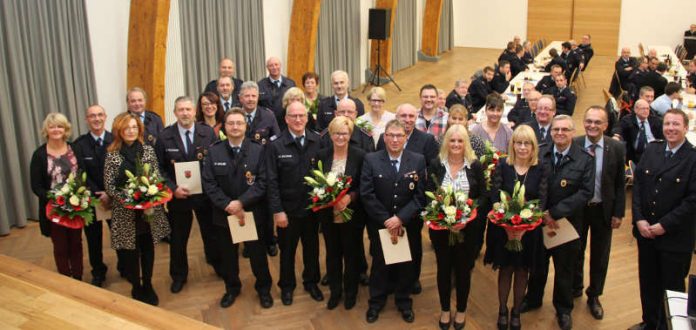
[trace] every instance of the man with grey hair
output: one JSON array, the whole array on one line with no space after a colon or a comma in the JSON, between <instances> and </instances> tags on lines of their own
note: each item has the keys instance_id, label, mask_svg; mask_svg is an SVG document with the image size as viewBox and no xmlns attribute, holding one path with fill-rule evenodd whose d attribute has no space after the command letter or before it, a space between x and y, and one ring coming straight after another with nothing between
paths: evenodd
<instances>
[{"instance_id":1,"label":"man with grey hair","mask_svg":"<svg viewBox=\"0 0 696 330\"><path fill-rule=\"evenodd\" d=\"M350 80L347 72L338 69L331 74L331 84L332 82L333 95L325 97L319 102L317 114L317 130L321 131L326 128L333 118L334 118L338 103L342 100L346 99L350 99L355 102L358 116L362 116L364 113L364 105L360 100L349 96L350 86Z\"/></svg>"},{"instance_id":2,"label":"man with grey hair","mask_svg":"<svg viewBox=\"0 0 696 330\"><path fill-rule=\"evenodd\" d=\"M218 78L216 85L217 89L217 93L220 97L220 103L223 107L223 111L227 111L231 108L239 105L239 100L237 95L235 94L236 90L231 77L223 77Z\"/></svg>"},{"instance_id":3,"label":"man with grey hair","mask_svg":"<svg viewBox=\"0 0 696 330\"><path fill-rule=\"evenodd\" d=\"M447 95L446 100L445 106L449 109L455 104L460 104L464 106L469 112L471 118L472 103L471 98L468 94L468 89L470 84L470 80L466 79L460 79L455 82L453 90Z\"/></svg>"},{"instance_id":4,"label":"man with grey hair","mask_svg":"<svg viewBox=\"0 0 696 330\"><path fill-rule=\"evenodd\" d=\"M296 86L296 83L291 79L281 74L281 62L279 58L274 56L267 59L266 66L268 72L268 76L263 78L258 81L258 85L259 99L258 104L263 107L270 109L274 114L279 127L285 127L285 121L282 103L282 99L287 89Z\"/></svg>"},{"instance_id":5,"label":"man with grey hair","mask_svg":"<svg viewBox=\"0 0 696 330\"><path fill-rule=\"evenodd\" d=\"M222 58L219 63L219 77L230 77L232 80L234 88L232 97L235 102L238 100L238 94L240 89L243 82L242 80L236 77L236 67L235 62L228 58ZM217 93L218 91L217 86L219 78L210 81L205 87L204 92L210 92Z\"/></svg>"}]
</instances>

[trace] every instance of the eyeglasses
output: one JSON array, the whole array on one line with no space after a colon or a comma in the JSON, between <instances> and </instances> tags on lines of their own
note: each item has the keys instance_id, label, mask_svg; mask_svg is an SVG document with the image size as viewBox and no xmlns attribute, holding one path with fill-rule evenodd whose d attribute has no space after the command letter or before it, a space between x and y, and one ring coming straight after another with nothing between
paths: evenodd
<instances>
[{"instance_id":1,"label":"eyeglasses","mask_svg":"<svg viewBox=\"0 0 696 330\"><path fill-rule=\"evenodd\" d=\"M370 99L369 102L374 103L383 103L386 101L379 99Z\"/></svg>"},{"instance_id":2,"label":"eyeglasses","mask_svg":"<svg viewBox=\"0 0 696 330\"><path fill-rule=\"evenodd\" d=\"M217 104L212 103L202 102L201 105L203 107L215 106Z\"/></svg>"},{"instance_id":3,"label":"eyeglasses","mask_svg":"<svg viewBox=\"0 0 696 330\"><path fill-rule=\"evenodd\" d=\"M405 136L405 134L400 134L386 133L385 136L386 138L391 139L397 139L395 140L403 139Z\"/></svg>"},{"instance_id":4,"label":"eyeglasses","mask_svg":"<svg viewBox=\"0 0 696 330\"><path fill-rule=\"evenodd\" d=\"M530 141L514 141L514 145L517 146L522 146L529 147L533 145L534 144Z\"/></svg>"},{"instance_id":5,"label":"eyeglasses","mask_svg":"<svg viewBox=\"0 0 696 330\"><path fill-rule=\"evenodd\" d=\"M587 125L593 125L598 126L604 123L604 121L600 120L593 120L587 119L583 122Z\"/></svg>"},{"instance_id":6,"label":"eyeglasses","mask_svg":"<svg viewBox=\"0 0 696 330\"><path fill-rule=\"evenodd\" d=\"M574 129L563 127L555 127L557 128L552 128L551 131L554 132L558 133L559 132L567 133L572 131Z\"/></svg>"},{"instance_id":7,"label":"eyeglasses","mask_svg":"<svg viewBox=\"0 0 696 330\"><path fill-rule=\"evenodd\" d=\"M306 112L305 114L286 114L286 117L292 119L296 120L301 119L303 119L307 117L307 116Z\"/></svg>"}]
</instances>

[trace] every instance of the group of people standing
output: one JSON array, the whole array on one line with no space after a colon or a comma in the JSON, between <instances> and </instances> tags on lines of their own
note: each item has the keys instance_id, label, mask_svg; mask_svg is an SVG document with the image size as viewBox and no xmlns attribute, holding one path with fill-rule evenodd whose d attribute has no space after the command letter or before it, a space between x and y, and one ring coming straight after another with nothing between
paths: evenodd
<instances>
[{"instance_id":1,"label":"group of people standing","mask_svg":"<svg viewBox=\"0 0 696 330\"><path fill-rule=\"evenodd\" d=\"M173 112L177 122L165 128L159 116L145 109L146 93L137 87L127 93L128 110L114 118L111 133L105 130L106 112L97 104L85 110L89 131L70 144L70 122L60 113L48 114L42 131L47 143L36 149L31 164L33 192L40 198L41 234L51 237L58 272L81 280L82 273L81 230L62 227L49 221L43 211L47 201L47 191L63 182L70 173L87 172L89 189L114 213L109 221L112 248L117 251L119 272L132 284L132 297L157 306L159 300L151 283L156 243L168 238L170 250L171 293L182 291L188 279L187 246L194 213L200 227L206 260L226 285L219 306L230 307L240 293L238 245L233 243L227 216L254 217L258 240L245 242L241 253L250 260L260 304L264 309L273 306L268 258L280 252L279 294L283 305L291 305L297 284L295 268L297 245L302 242L302 286L315 301L322 301L318 230L324 235L329 296L326 307L334 310L342 300L345 310L355 307L360 283L370 285L366 322L376 322L391 293L404 321L415 321L411 295L421 293L420 274L423 250L421 212L426 203L425 192L446 185L480 202L476 220L452 230L462 239L450 246L448 231L428 230L437 261L437 284L441 310L438 327L464 329L472 269L485 243L484 262L498 271L499 329L521 329L520 313L541 307L550 257L555 267L553 302L561 329L570 329L574 297L582 296L584 253L590 235L590 281L586 292L592 316L601 320L604 312L598 298L602 294L609 256L612 228L618 228L625 213L624 146L604 136L609 118L605 108L594 106L584 111L585 136L574 137L574 123L569 115L557 115L554 96L536 96L530 121L520 122L513 130L500 123L504 101L495 92L485 98L486 121L468 129L471 105L465 97L453 98L447 111L437 106L435 85L421 87L421 109L407 103L397 106L393 114L385 109L386 93L377 86L367 93L368 113L360 100L350 97L348 74L338 70L331 75L334 95L322 97L315 91L319 78L314 72L303 75L304 91L280 73L280 60L271 57L267 62L269 76L258 82L236 82L227 59L221 61L221 76L210 83L197 102L185 95L176 99ZM636 171L633 199L634 233L638 239L643 313L646 328L651 329L666 322L659 303L662 289L682 289L695 239L691 214L696 203L696 150L685 138L689 118L679 110L668 110L664 118L664 141L658 139L647 147ZM501 228L487 224L486 215L503 190L511 194L517 182L526 188L525 199L539 199L544 212L544 225L554 228L558 220L567 218L582 238L548 250L543 246L541 226L522 237L523 250L517 253L504 248L509 238ZM174 193L166 209L158 205L147 221L144 212L123 207L126 170L133 172L144 162L149 165ZM351 189L332 207L315 213L308 209L310 188L303 180L321 163L325 172L343 173L353 178ZM386 265L377 230L408 236L412 261ZM102 286L107 268L101 257L102 221L85 226L94 285ZM174 163L199 161L203 194L194 194L176 183ZM485 151L485 140L508 154L496 165L491 187L487 186L480 157ZM368 270L363 237L367 229L372 264ZM348 223L336 214L348 207L356 212ZM456 312L452 313L450 304L453 285L456 293ZM507 307L512 290L512 309Z\"/></svg>"}]
</instances>

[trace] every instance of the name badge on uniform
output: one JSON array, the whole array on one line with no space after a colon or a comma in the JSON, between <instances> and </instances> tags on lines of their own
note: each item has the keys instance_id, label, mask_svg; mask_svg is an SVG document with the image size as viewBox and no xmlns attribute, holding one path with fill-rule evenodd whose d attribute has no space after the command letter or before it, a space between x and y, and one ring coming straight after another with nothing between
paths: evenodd
<instances>
[{"instance_id":1,"label":"name badge on uniform","mask_svg":"<svg viewBox=\"0 0 696 330\"><path fill-rule=\"evenodd\" d=\"M560 182L560 186L564 188L567 186L567 181L566 179L562 179Z\"/></svg>"},{"instance_id":2,"label":"name badge on uniform","mask_svg":"<svg viewBox=\"0 0 696 330\"><path fill-rule=\"evenodd\" d=\"M279 156L276 158L282 159L291 158L294 156L291 154L285 154L287 155L283 154L285 155L277 155Z\"/></svg>"},{"instance_id":3,"label":"name badge on uniform","mask_svg":"<svg viewBox=\"0 0 696 330\"><path fill-rule=\"evenodd\" d=\"M255 177L256 176L252 175L251 171L247 171L245 174L246 180L248 185L253 185L255 181Z\"/></svg>"},{"instance_id":4,"label":"name badge on uniform","mask_svg":"<svg viewBox=\"0 0 696 330\"><path fill-rule=\"evenodd\" d=\"M225 162L214 162L213 165L216 166L227 166L227 163Z\"/></svg>"},{"instance_id":5,"label":"name badge on uniform","mask_svg":"<svg viewBox=\"0 0 696 330\"><path fill-rule=\"evenodd\" d=\"M84 157L84 160L93 160L93 157Z\"/></svg>"},{"instance_id":6,"label":"name badge on uniform","mask_svg":"<svg viewBox=\"0 0 696 330\"><path fill-rule=\"evenodd\" d=\"M179 149L177 148L168 148L167 147L166 152L179 152Z\"/></svg>"}]
</instances>

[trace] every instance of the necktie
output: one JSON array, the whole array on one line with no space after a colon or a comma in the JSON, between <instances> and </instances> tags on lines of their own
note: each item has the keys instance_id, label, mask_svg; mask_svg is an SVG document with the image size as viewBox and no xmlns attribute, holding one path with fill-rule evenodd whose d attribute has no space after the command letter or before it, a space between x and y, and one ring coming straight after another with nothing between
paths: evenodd
<instances>
[{"instance_id":1,"label":"necktie","mask_svg":"<svg viewBox=\"0 0 696 330\"><path fill-rule=\"evenodd\" d=\"M635 149L637 153L642 153L644 150L647 143L647 138L645 130L645 122L641 121L640 131L638 137L636 147L636 149Z\"/></svg>"},{"instance_id":2,"label":"necktie","mask_svg":"<svg viewBox=\"0 0 696 330\"><path fill-rule=\"evenodd\" d=\"M235 158L236 158L240 150L240 147L232 147L233 154Z\"/></svg>"},{"instance_id":3,"label":"necktie","mask_svg":"<svg viewBox=\"0 0 696 330\"><path fill-rule=\"evenodd\" d=\"M99 138L97 138L96 142L97 146L101 147L102 145L102 140L100 136Z\"/></svg>"},{"instance_id":4,"label":"necktie","mask_svg":"<svg viewBox=\"0 0 696 330\"><path fill-rule=\"evenodd\" d=\"M295 138L295 141L297 145L301 150L303 146L303 142L304 136L299 136Z\"/></svg>"},{"instance_id":5,"label":"necktie","mask_svg":"<svg viewBox=\"0 0 696 330\"><path fill-rule=\"evenodd\" d=\"M227 101L225 102L224 103L225 111L229 110L230 104L230 103L231 102Z\"/></svg>"},{"instance_id":6,"label":"necktie","mask_svg":"<svg viewBox=\"0 0 696 330\"><path fill-rule=\"evenodd\" d=\"M539 131L540 131L541 139L542 141L545 140L546 134L546 129L543 127L541 127Z\"/></svg>"},{"instance_id":7,"label":"necktie","mask_svg":"<svg viewBox=\"0 0 696 330\"><path fill-rule=\"evenodd\" d=\"M192 142L190 137L191 131L189 130L188 129L185 133L186 142L185 145L185 152L188 156L189 155L192 148Z\"/></svg>"},{"instance_id":8,"label":"necktie","mask_svg":"<svg viewBox=\"0 0 696 330\"><path fill-rule=\"evenodd\" d=\"M392 167L395 174L398 173L398 167L397 169L398 160L390 160L391 164Z\"/></svg>"},{"instance_id":9,"label":"necktie","mask_svg":"<svg viewBox=\"0 0 696 330\"><path fill-rule=\"evenodd\" d=\"M669 160L670 159L671 159L674 154L671 150L666 150L665 153L665 158Z\"/></svg>"},{"instance_id":10,"label":"necktie","mask_svg":"<svg viewBox=\"0 0 696 330\"><path fill-rule=\"evenodd\" d=\"M555 155L556 156L555 169L558 169L560 166L563 156L563 154L559 152L556 152Z\"/></svg>"},{"instance_id":11,"label":"necktie","mask_svg":"<svg viewBox=\"0 0 696 330\"><path fill-rule=\"evenodd\" d=\"M275 80L274 83L276 86L276 87L280 88L281 86L281 81L279 80Z\"/></svg>"},{"instance_id":12,"label":"necktie","mask_svg":"<svg viewBox=\"0 0 696 330\"><path fill-rule=\"evenodd\" d=\"M595 152L597 147L597 144L593 144L588 147L588 152L591 154L589 155L595 156Z\"/></svg>"},{"instance_id":13,"label":"necktie","mask_svg":"<svg viewBox=\"0 0 696 330\"><path fill-rule=\"evenodd\" d=\"M247 114L246 117L247 121L247 125L250 126L251 126L252 120L252 118L250 114Z\"/></svg>"}]
</instances>

